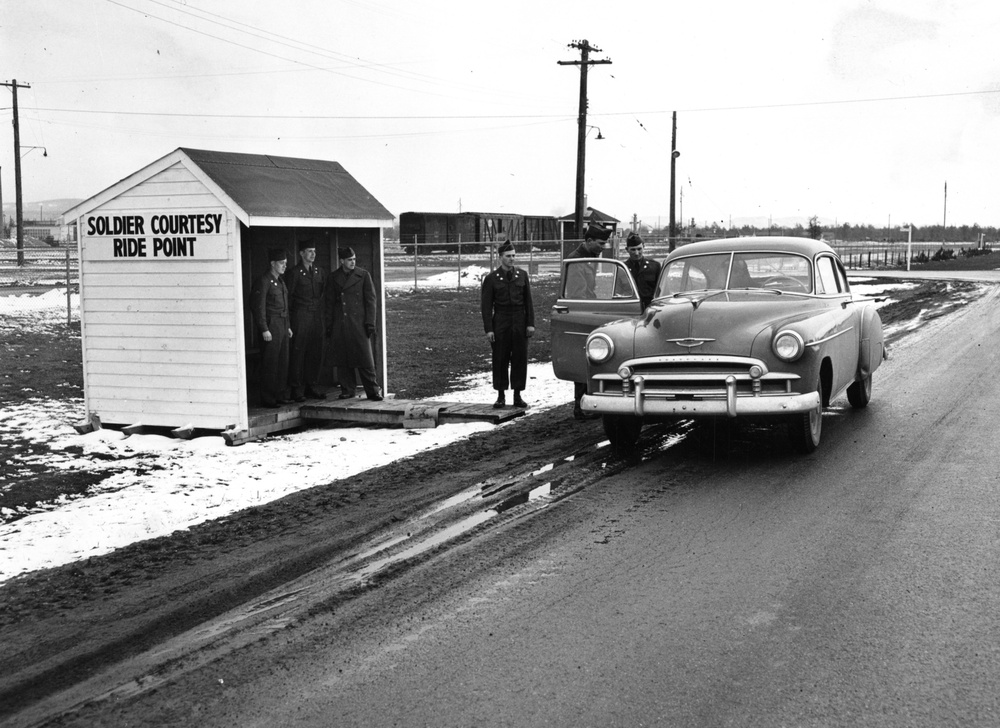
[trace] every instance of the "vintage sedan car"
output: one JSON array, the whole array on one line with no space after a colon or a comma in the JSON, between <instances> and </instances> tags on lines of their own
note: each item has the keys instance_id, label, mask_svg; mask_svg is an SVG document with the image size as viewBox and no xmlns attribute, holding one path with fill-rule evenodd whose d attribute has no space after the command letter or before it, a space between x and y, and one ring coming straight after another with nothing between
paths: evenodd
<instances>
[{"instance_id":1,"label":"vintage sedan car","mask_svg":"<svg viewBox=\"0 0 1000 728\"><path fill-rule=\"evenodd\" d=\"M581 402L582 410L602 415L606 433L615 448L635 446L644 423L668 420L753 418L787 426L793 447L809 454L820 444L823 408L845 392L852 407L865 408L872 395L872 375L886 356L881 321L872 300L853 297L842 263L833 249L818 240L786 237L757 237L713 240L680 246L665 259L653 302L642 312L634 282L622 262L606 258L563 260L563 290L552 311L552 358L556 377L588 385Z\"/></svg>"}]
</instances>

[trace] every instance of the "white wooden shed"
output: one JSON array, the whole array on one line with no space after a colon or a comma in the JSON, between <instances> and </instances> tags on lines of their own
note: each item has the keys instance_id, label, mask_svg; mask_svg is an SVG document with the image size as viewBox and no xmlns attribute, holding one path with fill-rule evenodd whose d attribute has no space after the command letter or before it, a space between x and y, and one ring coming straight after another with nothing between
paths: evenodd
<instances>
[{"instance_id":1,"label":"white wooden shed","mask_svg":"<svg viewBox=\"0 0 1000 728\"><path fill-rule=\"evenodd\" d=\"M141 426L245 432L250 428L250 410L256 403L255 363L259 345L247 305L252 281L268 268L267 249L285 246L290 267L296 263L299 244L308 241L317 248L317 266L335 268L337 246L353 247L360 266L370 271L380 298L376 366L386 386L382 229L393 224L393 216L337 162L179 148L65 212L64 223L76 227L80 253L80 302L86 417L94 425Z\"/></svg>"}]
</instances>

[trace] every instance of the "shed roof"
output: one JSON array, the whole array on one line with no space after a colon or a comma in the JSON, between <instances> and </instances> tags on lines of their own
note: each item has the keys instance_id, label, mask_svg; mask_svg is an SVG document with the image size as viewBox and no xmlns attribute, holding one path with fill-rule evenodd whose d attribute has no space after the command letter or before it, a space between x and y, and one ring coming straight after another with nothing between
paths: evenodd
<instances>
[{"instance_id":1,"label":"shed roof","mask_svg":"<svg viewBox=\"0 0 1000 728\"><path fill-rule=\"evenodd\" d=\"M135 187L172 164L181 163L196 170L246 225L281 225L344 226L356 221L359 225L392 224L393 215L366 190L340 163L331 161L182 148L178 149L63 213L66 220L90 211L130 188Z\"/></svg>"},{"instance_id":2,"label":"shed roof","mask_svg":"<svg viewBox=\"0 0 1000 728\"><path fill-rule=\"evenodd\" d=\"M330 161L180 148L183 152L214 181L251 217L337 218L342 219L392 219L392 214L349 174L340 163Z\"/></svg>"},{"instance_id":3,"label":"shed roof","mask_svg":"<svg viewBox=\"0 0 1000 728\"><path fill-rule=\"evenodd\" d=\"M613 222L617 223L621 221L608 214L594 208L588 206L584 211L584 216L585 221L596 222ZM563 222L575 222L575 211L557 219Z\"/></svg>"}]
</instances>

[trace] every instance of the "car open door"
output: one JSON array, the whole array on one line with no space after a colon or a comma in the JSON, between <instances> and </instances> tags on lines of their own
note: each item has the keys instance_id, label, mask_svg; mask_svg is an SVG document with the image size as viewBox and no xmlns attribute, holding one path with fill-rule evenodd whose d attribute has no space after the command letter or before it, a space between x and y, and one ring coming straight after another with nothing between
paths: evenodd
<instances>
[{"instance_id":1,"label":"car open door","mask_svg":"<svg viewBox=\"0 0 1000 728\"><path fill-rule=\"evenodd\" d=\"M562 261L561 293L552 309L551 328L552 343L551 348L554 373L560 379L577 382L587 382L588 368L584 347L587 337L598 326L611 321L641 315L642 308L635 284L624 262L603 258L576 258Z\"/></svg>"}]
</instances>

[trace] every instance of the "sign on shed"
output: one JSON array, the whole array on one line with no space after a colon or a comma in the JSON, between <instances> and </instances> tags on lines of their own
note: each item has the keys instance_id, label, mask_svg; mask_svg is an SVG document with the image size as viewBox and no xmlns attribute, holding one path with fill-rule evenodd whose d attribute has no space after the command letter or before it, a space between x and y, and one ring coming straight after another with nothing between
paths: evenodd
<instances>
[{"instance_id":1,"label":"sign on shed","mask_svg":"<svg viewBox=\"0 0 1000 728\"><path fill-rule=\"evenodd\" d=\"M248 432L256 402L260 343L250 320L248 298L252 281L268 269L268 248L284 247L291 268L305 242L317 249L316 266L336 268L338 246L353 247L360 266L370 271L378 293L378 334L374 343L377 373L386 386L382 228L392 226L393 216L337 162L179 148L64 213L64 223L76 227L80 249L81 319L86 413L91 424Z\"/></svg>"}]
</instances>

